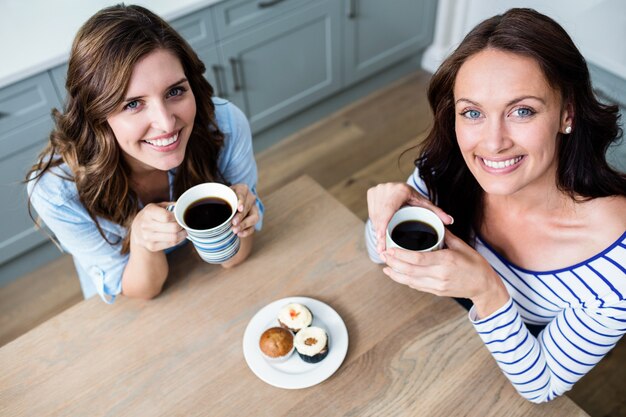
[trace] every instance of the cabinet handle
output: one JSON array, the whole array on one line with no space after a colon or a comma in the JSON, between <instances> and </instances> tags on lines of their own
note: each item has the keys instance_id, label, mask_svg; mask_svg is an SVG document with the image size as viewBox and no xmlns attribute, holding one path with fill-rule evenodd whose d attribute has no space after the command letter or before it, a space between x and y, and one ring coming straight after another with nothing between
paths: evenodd
<instances>
[{"instance_id":1,"label":"cabinet handle","mask_svg":"<svg viewBox=\"0 0 626 417\"><path fill-rule=\"evenodd\" d=\"M227 97L227 94L223 86L223 84L221 74L221 66L217 65L213 65L212 68L213 73L216 81L216 89L215 93L218 97L225 98Z\"/></svg>"},{"instance_id":2,"label":"cabinet handle","mask_svg":"<svg viewBox=\"0 0 626 417\"><path fill-rule=\"evenodd\" d=\"M273 6L285 0L268 0L266 1L259 1L257 2L257 6L260 8L265 8Z\"/></svg>"},{"instance_id":3,"label":"cabinet handle","mask_svg":"<svg viewBox=\"0 0 626 417\"><path fill-rule=\"evenodd\" d=\"M234 85L234 91L240 91L242 88L242 84L240 80L240 72L238 69L239 64L237 59L235 58L230 58L229 62L230 61L233 79Z\"/></svg>"},{"instance_id":4,"label":"cabinet handle","mask_svg":"<svg viewBox=\"0 0 626 417\"><path fill-rule=\"evenodd\" d=\"M349 19L353 19L357 17L357 0L347 0L349 1L348 16Z\"/></svg>"}]
</instances>

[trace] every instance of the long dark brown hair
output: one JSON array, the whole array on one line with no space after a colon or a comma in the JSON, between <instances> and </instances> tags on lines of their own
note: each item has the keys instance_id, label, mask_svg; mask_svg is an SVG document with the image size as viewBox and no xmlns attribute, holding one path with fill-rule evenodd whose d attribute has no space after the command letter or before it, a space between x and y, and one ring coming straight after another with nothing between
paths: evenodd
<instances>
[{"instance_id":1,"label":"long dark brown hair","mask_svg":"<svg viewBox=\"0 0 626 417\"><path fill-rule=\"evenodd\" d=\"M106 239L97 218L106 219L129 228L139 208L138 198L130 185L130 172L106 118L117 109L124 99L134 65L148 54L158 49L171 51L180 61L196 100L196 116L183 162L177 169L174 184L174 198L192 186L206 181L223 180L217 165L218 154L223 144L223 135L219 130L215 120L215 108L212 101L213 89L203 76L205 66L185 40L166 21L141 6L121 4L103 9L90 18L79 30L72 47L66 81L67 97L63 113L53 109L55 128L50 134L49 143L27 174L27 181L36 181L53 168L66 163L72 174L64 178L75 182L80 200L97 226L102 236ZM128 234L122 243L122 253L129 252Z\"/></svg>"},{"instance_id":2,"label":"long dark brown hair","mask_svg":"<svg viewBox=\"0 0 626 417\"><path fill-rule=\"evenodd\" d=\"M458 47L442 64L433 76L429 85L428 98L434 117L434 125L421 147L420 156L415 163L429 190L431 199L456 219L451 231L470 244L473 230L478 230L482 221L483 191L465 163L456 140L453 88L459 69L469 57L487 48L491 48L523 55L536 59L550 86L560 93L564 103L571 103L574 109L573 130L569 135L559 134L557 140L558 158L557 187L576 200L626 194L626 175L616 171L608 165L605 154L610 144L618 140L623 135L618 123L619 107L600 103L594 95L586 62L564 29L552 19L531 9L516 8L488 19L477 25L464 39Z\"/></svg>"}]
</instances>

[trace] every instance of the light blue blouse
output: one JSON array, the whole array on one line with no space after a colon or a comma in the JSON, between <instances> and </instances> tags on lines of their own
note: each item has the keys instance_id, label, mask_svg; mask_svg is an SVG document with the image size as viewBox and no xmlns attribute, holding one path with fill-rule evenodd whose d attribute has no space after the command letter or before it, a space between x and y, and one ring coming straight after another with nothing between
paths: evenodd
<instances>
[{"instance_id":1,"label":"light blue blouse","mask_svg":"<svg viewBox=\"0 0 626 417\"><path fill-rule=\"evenodd\" d=\"M129 254L120 254L121 242L128 232L126 228L104 219L98 219L100 225L109 242L118 242L112 246L100 234L94 222L81 202L74 182L63 178L72 176L68 166L64 164L43 175L39 181L28 182L28 191L33 206L43 222L52 232L64 250L72 255L80 281L81 286L85 299L97 294L107 303L112 303L121 291L122 274L128 261ZM218 168L226 180L233 184L244 183L257 195L256 187L258 179L257 168L253 153L251 133L248 121L242 111L233 104L224 99L214 98L216 120L220 130L224 135L224 145L218 158ZM264 210L263 204L257 196L257 205L261 219L256 226L256 231L261 229ZM173 182L176 169L172 169L168 173L170 188L170 200L173 200Z\"/></svg>"}]
</instances>

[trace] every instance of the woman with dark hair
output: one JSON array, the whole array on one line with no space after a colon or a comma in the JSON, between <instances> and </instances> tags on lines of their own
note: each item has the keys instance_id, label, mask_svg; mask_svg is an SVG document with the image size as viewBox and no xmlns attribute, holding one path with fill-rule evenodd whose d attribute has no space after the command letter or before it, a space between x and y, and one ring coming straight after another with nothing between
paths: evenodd
<instances>
[{"instance_id":1,"label":"woman with dark hair","mask_svg":"<svg viewBox=\"0 0 626 417\"><path fill-rule=\"evenodd\" d=\"M514 9L478 24L433 75L427 94L435 122L420 151L415 171L406 183L384 183L368 190L369 218L365 235L371 259L388 264L382 271L394 280L417 290L472 301L469 317L483 341L506 376L521 395L533 402L548 401L567 391L609 351L626 331L626 175L610 168L604 156L608 146L621 136L618 107L600 104L594 96L586 63L567 33L553 20L530 9ZM393 214L403 205L423 206L434 210L447 226L444 250L425 253L385 248L385 230Z\"/></svg>"},{"instance_id":2,"label":"woman with dark hair","mask_svg":"<svg viewBox=\"0 0 626 417\"><path fill-rule=\"evenodd\" d=\"M98 294L110 304L120 292L129 297L151 298L159 294L168 273L167 252L184 241L186 234L166 207L187 189L197 184L214 181L230 185L237 195L239 202L232 229L241 239L240 251L222 266L229 267L242 262L251 251L253 232L261 227L263 205L256 195L257 170L253 154L249 124L241 111L228 101L213 96L213 90L203 75L205 67L193 50L171 26L147 9L137 6L118 5L103 9L90 18L79 31L72 46L66 84L68 94L63 113L53 110L57 126L51 134L49 143L27 175L30 202L65 250L72 254L85 298Z\"/></svg>"}]
</instances>

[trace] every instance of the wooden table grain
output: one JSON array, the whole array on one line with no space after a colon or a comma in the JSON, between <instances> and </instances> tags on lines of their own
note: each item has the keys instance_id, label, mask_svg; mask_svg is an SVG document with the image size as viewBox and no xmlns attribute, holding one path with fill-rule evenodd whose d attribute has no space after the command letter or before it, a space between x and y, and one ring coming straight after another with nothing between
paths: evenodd
<instances>
[{"instance_id":1,"label":"wooden table grain","mask_svg":"<svg viewBox=\"0 0 626 417\"><path fill-rule=\"evenodd\" d=\"M190 245L172 254L170 276L163 293L154 300L144 301L121 298L109 306L94 298L82 302L0 349L0 416L341 416L586 416L567 396L536 406L522 399L504 377L468 321L466 312L453 301L411 290L386 278L379 267L369 261L364 247L363 223L310 178L302 177L264 198L267 209L263 231L256 236L254 255L243 264L230 270L201 262ZM248 367L243 356L242 339L247 324L257 311L270 302L289 296L308 296L330 304L343 318L349 332L349 349L343 364L332 377L313 387L297 390L278 389L259 380Z\"/></svg>"}]
</instances>

